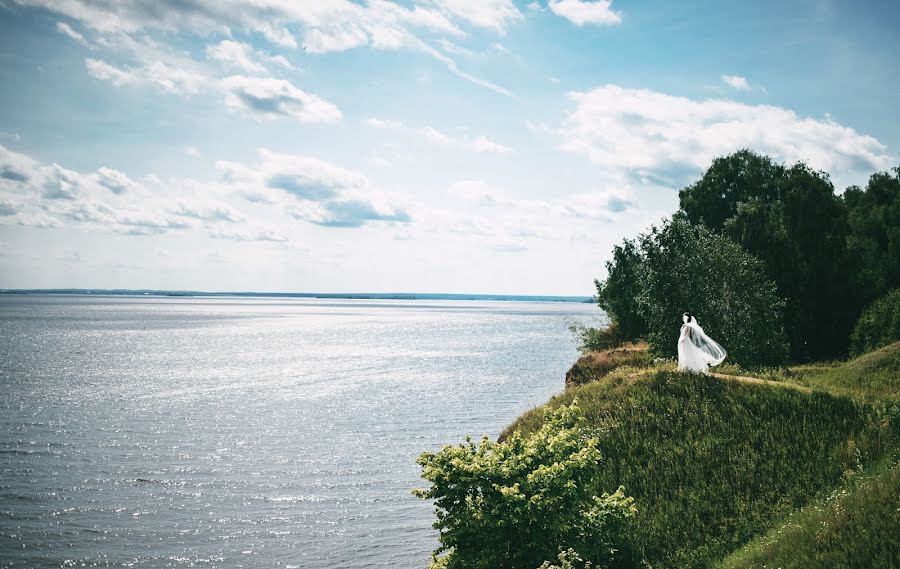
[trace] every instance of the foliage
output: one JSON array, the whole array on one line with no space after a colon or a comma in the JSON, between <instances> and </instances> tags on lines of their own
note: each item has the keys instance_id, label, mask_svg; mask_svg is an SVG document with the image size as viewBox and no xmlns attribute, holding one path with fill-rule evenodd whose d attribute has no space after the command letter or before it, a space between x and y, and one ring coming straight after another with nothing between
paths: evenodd
<instances>
[{"instance_id":1,"label":"foliage","mask_svg":"<svg viewBox=\"0 0 900 569\"><path fill-rule=\"evenodd\" d=\"M793 515L783 524L728 556L719 566L723 569L735 569L749 567L808 567L842 569L849 567L864 567L868 569L893 569L900 558L900 516L898 512L900 489L900 463L888 468L875 469L875 473L852 477L839 489L833 492L826 498L815 501Z\"/></svg>"},{"instance_id":2,"label":"foliage","mask_svg":"<svg viewBox=\"0 0 900 569\"><path fill-rule=\"evenodd\" d=\"M624 339L621 336L618 324L614 321L605 327L599 328L587 326L577 321L573 321L568 324L568 329L575 337L578 344L578 349L583 353L595 352L614 348L624 343Z\"/></svg>"},{"instance_id":3,"label":"foliage","mask_svg":"<svg viewBox=\"0 0 900 569\"><path fill-rule=\"evenodd\" d=\"M784 172L784 167L773 162L769 157L744 149L727 156L716 158L700 180L680 191L679 196L681 209L691 223L704 226L715 231L721 231L728 220L734 217L740 204L754 202L772 202L777 199L779 192L778 183Z\"/></svg>"},{"instance_id":4,"label":"foliage","mask_svg":"<svg viewBox=\"0 0 900 569\"><path fill-rule=\"evenodd\" d=\"M778 366L787 360L787 349L782 322L783 301L777 296L774 284L767 277L762 263L726 237L714 234L701 226L695 226L681 219L674 219L640 237L640 249L643 254L640 276L641 291L638 297L639 307L648 325L647 339L656 355L670 357L677 356L677 341L683 312L688 311L694 314L709 336L721 343L728 353L728 360L746 367Z\"/></svg>"},{"instance_id":5,"label":"foliage","mask_svg":"<svg viewBox=\"0 0 900 569\"><path fill-rule=\"evenodd\" d=\"M767 273L777 286L779 295L787 300L784 319L793 359L806 360L839 356L845 353L850 329L858 311L848 276L850 266L846 252L848 228L846 208L837 196L827 174L814 171L801 162L789 167L772 163L771 159L748 150L742 150L731 155L716 159L700 180L680 192L681 209L688 220L728 236L765 263Z\"/></svg>"},{"instance_id":6,"label":"foliage","mask_svg":"<svg viewBox=\"0 0 900 569\"><path fill-rule=\"evenodd\" d=\"M634 241L625 240L622 245L614 247L612 260L606 263L608 277L603 281L595 280L598 304L612 319L616 336L620 341L634 341L642 337L647 332L647 324L638 307L637 300L640 290L639 276L642 257Z\"/></svg>"},{"instance_id":7,"label":"foliage","mask_svg":"<svg viewBox=\"0 0 900 569\"><path fill-rule=\"evenodd\" d=\"M899 287L867 307L858 320L851 336L851 343L850 350L853 355L858 355L881 347L900 340L900 289Z\"/></svg>"},{"instance_id":8,"label":"foliage","mask_svg":"<svg viewBox=\"0 0 900 569\"><path fill-rule=\"evenodd\" d=\"M600 379L616 369L626 366L634 368L644 368L651 365L652 359L646 343L640 344L626 344L616 348L585 354L576 361L566 374L566 387L571 387Z\"/></svg>"},{"instance_id":9,"label":"foliage","mask_svg":"<svg viewBox=\"0 0 900 569\"><path fill-rule=\"evenodd\" d=\"M433 568L502 569L536 568L569 548L578 557L592 562L594 567L607 567L612 562L627 557L626 522L636 511L631 498L625 496L622 486L612 494L600 493L593 475L602 457L596 438L585 437L581 429L582 413L576 401L568 406L561 406L547 416L545 425L529 436L513 435L504 442L492 442L485 437L478 446L468 438L466 444L445 447L437 453L424 452L417 461L423 467L423 477L433 484L427 491L415 491L420 498L434 499L441 545L434 553Z\"/></svg>"},{"instance_id":10,"label":"foliage","mask_svg":"<svg viewBox=\"0 0 900 569\"><path fill-rule=\"evenodd\" d=\"M844 192L842 199L848 212L849 232L847 246L850 265L848 272L860 307L865 306L888 293L890 289L900 285L900 166L891 171L872 174L864 191L854 185Z\"/></svg>"},{"instance_id":11,"label":"foliage","mask_svg":"<svg viewBox=\"0 0 900 569\"><path fill-rule=\"evenodd\" d=\"M623 483L641 507L630 524L632 545L645 563L655 569L705 567L768 530L792 511L839 484L847 471L899 454L900 414L897 407L872 406L825 393L721 380L713 377L654 370L635 377L617 370L600 380L564 391L544 407L524 414L506 432L525 434L541 430L556 407L565 406L577 398L588 426L604 450L604 461L595 464L593 485L610 488Z\"/></svg>"}]
</instances>

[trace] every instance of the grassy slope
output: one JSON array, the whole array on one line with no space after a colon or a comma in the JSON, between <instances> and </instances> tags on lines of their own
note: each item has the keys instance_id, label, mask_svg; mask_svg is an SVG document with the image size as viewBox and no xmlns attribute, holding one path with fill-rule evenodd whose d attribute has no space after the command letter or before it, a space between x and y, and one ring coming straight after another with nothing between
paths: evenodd
<instances>
[{"instance_id":1,"label":"grassy slope","mask_svg":"<svg viewBox=\"0 0 900 569\"><path fill-rule=\"evenodd\" d=\"M870 472L853 477L841 488L822 498L815 500L774 529L731 554L719 565L720 569L796 567L861 568L871 569L900 567L900 466L900 462L885 466L879 465Z\"/></svg>"},{"instance_id":2,"label":"grassy slope","mask_svg":"<svg viewBox=\"0 0 900 569\"><path fill-rule=\"evenodd\" d=\"M639 508L632 533L635 545L653 567L709 567L756 536L764 534L798 508L840 486L861 465L898 458L900 416L896 406L868 405L844 396L818 391L832 385L837 393L862 391L866 381L841 374L840 366L831 366L822 374L793 375L791 380L818 389L810 392L675 373L663 365L659 370L617 369L596 381L570 389L547 404L551 407L577 398L587 417L590 429L598 433L605 456L596 473L603 487L613 489L623 483ZM510 428L530 433L542 424L542 407L521 416ZM891 356L869 363L856 361L846 364L848 370L872 370L895 358L896 348Z\"/></svg>"},{"instance_id":3,"label":"grassy slope","mask_svg":"<svg viewBox=\"0 0 900 569\"><path fill-rule=\"evenodd\" d=\"M792 366L784 370L771 370L759 375L767 379L795 384L826 391L838 395L844 395L871 402L900 402L900 341L846 362L822 363ZM725 366L720 372L739 375L748 373L733 366Z\"/></svg>"}]
</instances>

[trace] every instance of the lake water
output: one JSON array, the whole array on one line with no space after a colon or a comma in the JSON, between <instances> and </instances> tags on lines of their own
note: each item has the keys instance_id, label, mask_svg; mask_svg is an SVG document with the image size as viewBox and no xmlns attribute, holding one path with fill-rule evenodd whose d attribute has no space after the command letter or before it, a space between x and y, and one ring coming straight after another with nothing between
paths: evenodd
<instances>
[{"instance_id":1,"label":"lake water","mask_svg":"<svg viewBox=\"0 0 900 569\"><path fill-rule=\"evenodd\" d=\"M577 355L565 322L600 317L595 305L574 303L44 296L0 296L0 567L285 567L308 568L424 567L437 543L432 504L414 498L409 491L424 486L415 458L424 450L462 441L466 434L495 436L518 415L564 388L564 374Z\"/></svg>"}]
</instances>

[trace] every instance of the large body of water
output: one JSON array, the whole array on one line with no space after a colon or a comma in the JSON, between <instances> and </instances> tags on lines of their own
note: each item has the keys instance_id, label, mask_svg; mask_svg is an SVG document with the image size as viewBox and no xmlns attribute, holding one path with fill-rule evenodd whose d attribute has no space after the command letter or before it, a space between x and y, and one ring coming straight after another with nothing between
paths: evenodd
<instances>
[{"instance_id":1,"label":"large body of water","mask_svg":"<svg viewBox=\"0 0 900 569\"><path fill-rule=\"evenodd\" d=\"M601 314L594 305L573 303L111 297L13 295L0 297L0 567L286 567L307 568L424 567L437 543L432 505L411 496L410 490L424 486L415 458L424 450L486 434L493 437L518 415L563 388L564 373L577 355L566 320L587 321Z\"/></svg>"}]
</instances>

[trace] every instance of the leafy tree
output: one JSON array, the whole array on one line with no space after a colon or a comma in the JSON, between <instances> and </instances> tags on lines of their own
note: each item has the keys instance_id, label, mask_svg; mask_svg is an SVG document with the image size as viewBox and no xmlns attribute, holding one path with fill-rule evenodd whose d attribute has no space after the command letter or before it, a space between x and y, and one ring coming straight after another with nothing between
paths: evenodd
<instances>
[{"instance_id":1,"label":"leafy tree","mask_svg":"<svg viewBox=\"0 0 900 569\"><path fill-rule=\"evenodd\" d=\"M900 165L890 172L879 172L871 175L865 191L853 185L845 191L842 198L848 212L849 233L847 243L850 266L848 270L857 298L857 304L860 309L885 294L892 288L900 285Z\"/></svg>"},{"instance_id":2,"label":"leafy tree","mask_svg":"<svg viewBox=\"0 0 900 569\"><path fill-rule=\"evenodd\" d=\"M742 150L731 155L716 159L700 180L680 192L681 208L686 219L728 236L764 262L766 272L775 283L780 296L786 299L785 326L794 360L804 360L834 357L845 354L849 333L857 310L848 277L847 236L848 229L846 211L834 190L827 174L815 171L802 163L787 167L773 163L771 159L748 150Z\"/></svg>"},{"instance_id":3,"label":"leafy tree","mask_svg":"<svg viewBox=\"0 0 900 569\"><path fill-rule=\"evenodd\" d=\"M763 264L727 237L716 234L702 226L693 225L681 218L676 218L640 237L640 248L643 253L640 275L640 293L638 299L641 312L648 324L647 338L654 353L664 356L676 356L682 312L688 311L694 314L709 335L720 342L728 353L730 360L745 367L776 366L786 363L788 353L782 320L784 302L778 297L774 283L768 278Z\"/></svg>"},{"instance_id":4,"label":"leafy tree","mask_svg":"<svg viewBox=\"0 0 900 569\"><path fill-rule=\"evenodd\" d=\"M703 225L715 231L722 231L726 221L734 216L740 204L752 201L770 202L778 198L778 183L784 172L784 167L773 162L769 157L744 149L724 157L716 158L700 180L680 191L679 196L681 209L691 223Z\"/></svg>"},{"instance_id":5,"label":"leafy tree","mask_svg":"<svg viewBox=\"0 0 900 569\"><path fill-rule=\"evenodd\" d=\"M874 350L900 340L900 287L871 304L861 315L852 333L850 350L852 355L857 356Z\"/></svg>"},{"instance_id":6,"label":"leafy tree","mask_svg":"<svg viewBox=\"0 0 900 569\"><path fill-rule=\"evenodd\" d=\"M565 552L567 558L591 561L594 567L602 568L626 555L626 522L636 511L631 498L625 496L622 487L612 494L600 494L593 480L601 454L596 438L586 438L582 429L583 416L576 401L551 412L541 430L527 437L514 433L503 442L491 442L486 436L478 446L468 438L466 444L445 447L437 453L424 452L417 461L423 467L423 477L432 483L431 489L414 492L422 499L434 499L441 545L434 553L432 568L499 569L535 568Z\"/></svg>"},{"instance_id":7,"label":"leafy tree","mask_svg":"<svg viewBox=\"0 0 900 569\"><path fill-rule=\"evenodd\" d=\"M642 256L634 241L625 240L621 246L615 246L613 250L613 258L606 263L608 277L603 281L595 280L598 304L612 319L611 329L614 333L614 343L637 340L647 332L647 324L640 312L637 302L639 287L638 278Z\"/></svg>"}]
</instances>

